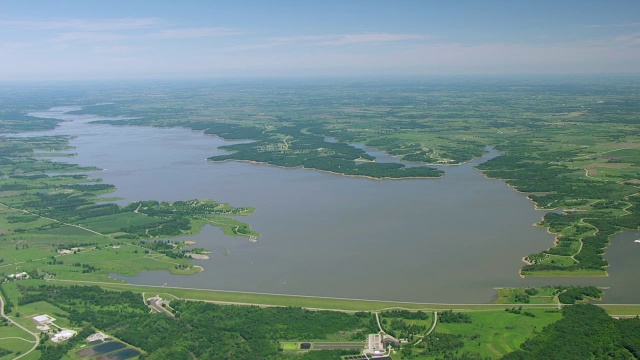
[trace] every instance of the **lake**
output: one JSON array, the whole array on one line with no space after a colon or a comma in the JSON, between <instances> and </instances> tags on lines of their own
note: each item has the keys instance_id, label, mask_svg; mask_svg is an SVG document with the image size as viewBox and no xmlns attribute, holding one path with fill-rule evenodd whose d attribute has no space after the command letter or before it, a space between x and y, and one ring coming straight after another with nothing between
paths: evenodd
<instances>
[{"instance_id":1,"label":"lake","mask_svg":"<svg viewBox=\"0 0 640 360\"><path fill-rule=\"evenodd\" d=\"M541 228L533 226L545 213L535 210L532 202L500 181L487 179L472 166L499 154L492 150L484 157L463 165L442 167L447 173L440 179L378 180L337 175L306 169L290 169L236 162L211 163L205 159L210 156L225 153L217 147L233 143L220 138L181 128L118 127L87 123L104 117L66 114L64 107L29 114L67 120L54 130L39 134L77 136L70 142L78 156L70 159L56 159L105 169L92 175L118 187L110 196L122 197L121 205L138 200L162 200L212 199L236 206L251 206L257 209L252 216L240 218L262 234L256 244L242 238L225 236L218 228L205 227L199 235L187 238L212 251L211 260L192 261L204 267L204 272L189 276L172 275L165 271L155 271L124 278L130 283L272 293L438 303L485 303L494 299L496 287L560 284L589 284L611 287L604 299L609 302L637 302L639 289L634 289L640 246L618 238L634 234L618 235L606 257L612 264L609 278L556 279L536 278L521 279L518 274L524 256L552 246L553 236Z\"/></svg>"}]
</instances>

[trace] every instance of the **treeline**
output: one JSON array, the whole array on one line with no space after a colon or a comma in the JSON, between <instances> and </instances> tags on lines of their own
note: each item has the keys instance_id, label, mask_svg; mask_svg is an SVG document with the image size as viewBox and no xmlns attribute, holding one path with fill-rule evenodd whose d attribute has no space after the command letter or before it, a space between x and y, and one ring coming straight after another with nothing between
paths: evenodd
<instances>
[{"instance_id":1,"label":"treeline","mask_svg":"<svg viewBox=\"0 0 640 360\"><path fill-rule=\"evenodd\" d=\"M381 313L384 317L388 317L399 318L410 320L426 320L430 317L428 314L420 310L416 311L402 310L386 310Z\"/></svg>"},{"instance_id":2,"label":"treeline","mask_svg":"<svg viewBox=\"0 0 640 360\"><path fill-rule=\"evenodd\" d=\"M602 290L594 286L570 286L568 287L558 287L560 293L558 297L560 302L564 304L575 304L576 302L584 300L586 298L596 299L600 299L603 293Z\"/></svg>"},{"instance_id":3,"label":"treeline","mask_svg":"<svg viewBox=\"0 0 640 360\"><path fill-rule=\"evenodd\" d=\"M18 305L24 305L40 301L45 301L53 304L64 310L77 316L84 311L106 308L114 309L120 307L130 312L136 312L145 313L149 310L143 303L140 295L129 291L124 291L120 292L104 290L96 286L81 286L77 285L67 286L56 286L50 285L28 286L19 283L18 285L21 295L18 299Z\"/></svg>"},{"instance_id":4,"label":"treeline","mask_svg":"<svg viewBox=\"0 0 640 360\"><path fill-rule=\"evenodd\" d=\"M602 309L596 306L587 304L579 304L562 308L563 318L556 322L544 328L538 335L522 344L521 349L502 357L506 360L553 359L563 360L568 359L627 359L640 358L640 318L615 320Z\"/></svg>"},{"instance_id":5,"label":"treeline","mask_svg":"<svg viewBox=\"0 0 640 360\"><path fill-rule=\"evenodd\" d=\"M10 298L7 295L2 285L0 283L0 292L4 301L4 309L3 309L5 314L10 314L12 311L13 303L12 303Z\"/></svg>"},{"instance_id":6,"label":"treeline","mask_svg":"<svg viewBox=\"0 0 640 360\"><path fill-rule=\"evenodd\" d=\"M472 321L470 315L464 313L458 312L454 312L451 310L446 310L438 313L438 321L444 323L471 323Z\"/></svg>"},{"instance_id":7,"label":"treeline","mask_svg":"<svg viewBox=\"0 0 640 360\"><path fill-rule=\"evenodd\" d=\"M393 318L389 323L385 319L384 323L389 325L384 327L386 332L392 336L398 338L407 339L410 341L412 341L415 335L419 335L427 331L427 325L408 324L404 319L397 319Z\"/></svg>"}]
</instances>

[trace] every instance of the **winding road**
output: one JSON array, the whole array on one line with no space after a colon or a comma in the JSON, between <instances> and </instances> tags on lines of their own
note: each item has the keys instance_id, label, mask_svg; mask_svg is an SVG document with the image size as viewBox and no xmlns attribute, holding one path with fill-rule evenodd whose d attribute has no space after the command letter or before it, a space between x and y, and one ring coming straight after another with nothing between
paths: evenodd
<instances>
[{"instance_id":1,"label":"winding road","mask_svg":"<svg viewBox=\"0 0 640 360\"><path fill-rule=\"evenodd\" d=\"M39 343L39 337L37 334L30 331L21 325L17 323L5 315L4 310L4 300L0 293L0 316L19 328L28 333L34 337L35 341L30 341L25 339L19 338L21 339L34 344L32 348L28 351L14 358L14 360L19 359L31 353L38 347Z\"/></svg>"}]
</instances>

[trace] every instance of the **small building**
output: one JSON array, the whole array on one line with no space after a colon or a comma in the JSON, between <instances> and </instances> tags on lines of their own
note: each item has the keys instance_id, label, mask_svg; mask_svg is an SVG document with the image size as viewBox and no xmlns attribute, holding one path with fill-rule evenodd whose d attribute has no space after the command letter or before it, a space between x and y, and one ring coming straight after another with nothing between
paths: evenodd
<instances>
[{"instance_id":1,"label":"small building","mask_svg":"<svg viewBox=\"0 0 640 360\"><path fill-rule=\"evenodd\" d=\"M36 328L38 331L45 332L49 332L51 329L48 325L44 324L45 325L37 325Z\"/></svg>"},{"instance_id":2,"label":"small building","mask_svg":"<svg viewBox=\"0 0 640 360\"><path fill-rule=\"evenodd\" d=\"M67 329L62 329L61 331L55 334L51 337L51 341L58 343L65 341L71 338L77 334L77 332L73 330Z\"/></svg>"},{"instance_id":3,"label":"small building","mask_svg":"<svg viewBox=\"0 0 640 360\"><path fill-rule=\"evenodd\" d=\"M23 272L19 273L11 274L7 275L7 278L12 279L21 280L25 279L29 279L30 277L26 272Z\"/></svg>"}]
</instances>

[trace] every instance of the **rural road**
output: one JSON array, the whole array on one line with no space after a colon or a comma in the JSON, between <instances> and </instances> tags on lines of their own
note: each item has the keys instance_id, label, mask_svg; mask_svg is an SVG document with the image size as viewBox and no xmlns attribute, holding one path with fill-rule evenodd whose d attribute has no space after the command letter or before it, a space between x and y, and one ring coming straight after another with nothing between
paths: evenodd
<instances>
[{"instance_id":1,"label":"rural road","mask_svg":"<svg viewBox=\"0 0 640 360\"><path fill-rule=\"evenodd\" d=\"M19 328L33 336L35 340L33 347L28 351L14 358L14 360L19 359L27 355L35 350L39 344L39 337L37 334L30 331L24 327L14 321L5 315L4 310L4 298L3 300L1 293L0 296L0 316Z\"/></svg>"}]
</instances>

